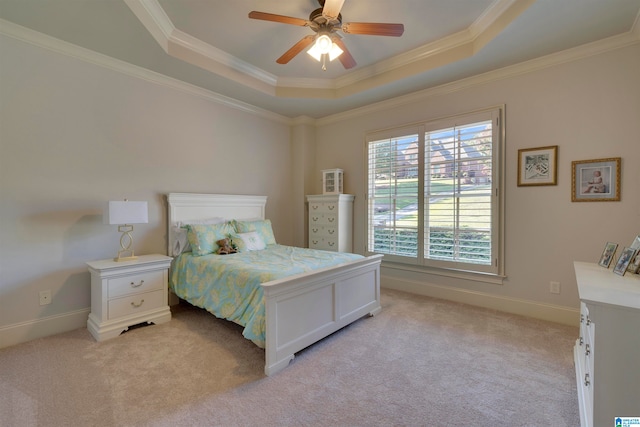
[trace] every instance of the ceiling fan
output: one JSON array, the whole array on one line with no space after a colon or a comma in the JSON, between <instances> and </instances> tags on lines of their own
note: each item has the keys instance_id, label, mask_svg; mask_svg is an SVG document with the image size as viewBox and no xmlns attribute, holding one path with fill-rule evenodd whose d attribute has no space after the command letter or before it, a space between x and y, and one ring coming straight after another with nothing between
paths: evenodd
<instances>
[{"instance_id":1,"label":"ceiling fan","mask_svg":"<svg viewBox=\"0 0 640 427\"><path fill-rule=\"evenodd\" d=\"M317 34L305 36L275 61L280 64L286 64L308 46L315 42L308 53L319 61L323 60L323 70L326 70L325 61L328 56L330 60L338 58L346 70L356 66L356 61L348 50L337 31L350 34L389 36L398 37L404 33L404 24L386 23L370 23L358 22L342 23L342 16L340 12L345 0L318 0L321 7L311 12L308 20L263 12L253 11L249 13L248 18L309 27Z\"/></svg>"}]
</instances>

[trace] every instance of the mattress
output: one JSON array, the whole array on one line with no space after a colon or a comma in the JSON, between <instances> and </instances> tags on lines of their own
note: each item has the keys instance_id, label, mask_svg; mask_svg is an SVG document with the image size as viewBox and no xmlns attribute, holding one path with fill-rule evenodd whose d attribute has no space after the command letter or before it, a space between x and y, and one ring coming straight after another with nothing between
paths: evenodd
<instances>
[{"instance_id":1,"label":"mattress","mask_svg":"<svg viewBox=\"0 0 640 427\"><path fill-rule=\"evenodd\" d=\"M202 256L194 256L189 252L179 255L174 261L170 278L170 285L177 296L193 305L205 309L217 317L232 321L244 327L243 336L263 349L265 345L265 307L262 288L259 284L319 269L340 265L364 257L356 254L333 252L273 244L263 250L224 255L211 254Z\"/></svg>"}]
</instances>

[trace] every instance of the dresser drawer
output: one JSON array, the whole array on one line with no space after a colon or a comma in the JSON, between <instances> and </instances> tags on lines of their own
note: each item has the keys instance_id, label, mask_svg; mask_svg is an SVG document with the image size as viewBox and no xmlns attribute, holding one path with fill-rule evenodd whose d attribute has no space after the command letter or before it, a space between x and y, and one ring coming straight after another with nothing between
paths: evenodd
<instances>
[{"instance_id":1,"label":"dresser drawer","mask_svg":"<svg viewBox=\"0 0 640 427\"><path fill-rule=\"evenodd\" d=\"M314 238L321 237L331 237L338 236L338 228L333 226L326 226L314 225L310 227L310 236Z\"/></svg>"},{"instance_id":2,"label":"dresser drawer","mask_svg":"<svg viewBox=\"0 0 640 427\"><path fill-rule=\"evenodd\" d=\"M310 203L309 208L309 212L312 213L337 213L338 211L338 204L336 203Z\"/></svg>"},{"instance_id":3,"label":"dresser drawer","mask_svg":"<svg viewBox=\"0 0 640 427\"><path fill-rule=\"evenodd\" d=\"M317 225L323 225L321 224L330 225L338 225L338 217L336 214L326 213L311 213L309 220L310 226Z\"/></svg>"},{"instance_id":4,"label":"dresser drawer","mask_svg":"<svg viewBox=\"0 0 640 427\"><path fill-rule=\"evenodd\" d=\"M164 271L157 270L159 271L153 271L111 279L108 280L108 297L112 298L156 290L162 289L164 284Z\"/></svg>"},{"instance_id":5,"label":"dresser drawer","mask_svg":"<svg viewBox=\"0 0 640 427\"><path fill-rule=\"evenodd\" d=\"M133 295L115 299L109 300L108 305L108 319L114 319L130 315L142 313L150 310L163 307L165 305L163 301L165 295L162 289L155 291Z\"/></svg>"},{"instance_id":6,"label":"dresser drawer","mask_svg":"<svg viewBox=\"0 0 640 427\"><path fill-rule=\"evenodd\" d=\"M319 237L317 238L311 238L309 243L309 247L313 249L325 250L332 251L338 251L338 242L337 238L324 237Z\"/></svg>"}]
</instances>

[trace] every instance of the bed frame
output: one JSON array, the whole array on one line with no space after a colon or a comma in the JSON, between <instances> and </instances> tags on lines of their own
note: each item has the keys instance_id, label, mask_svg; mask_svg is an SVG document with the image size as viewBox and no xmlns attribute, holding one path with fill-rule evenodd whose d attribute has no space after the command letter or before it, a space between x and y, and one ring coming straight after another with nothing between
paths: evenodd
<instances>
[{"instance_id":1,"label":"bed frame","mask_svg":"<svg viewBox=\"0 0 640 427\"><path fill-rule=\"evenodd\" d=\"M271 375L285 368L294 358L294 354L364 316L377 314L381 310L380 299L380 263L383 255L375 255L366 258L327 268L264 283L266 336L265 351L265 375ZM177 222L217 217L229 219L264 219L267 196L172 193L167 196L168 206L168 248L171 255L174 242L172 228Z\"/></svg>"}]
</instances>

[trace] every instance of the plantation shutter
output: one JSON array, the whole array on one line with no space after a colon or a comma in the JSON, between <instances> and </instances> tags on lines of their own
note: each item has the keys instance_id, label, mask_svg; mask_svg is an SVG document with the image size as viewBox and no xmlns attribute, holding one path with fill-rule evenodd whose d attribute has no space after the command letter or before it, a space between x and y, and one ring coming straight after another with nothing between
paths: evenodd
<instances>
[{"instance_id":1,"label":"plantation shutter","mask_svg":"<svg viewBox=\"0 0 640 427\"><path fill-rule=\"evenodd\" d=\"M418 142L418 133L413 133L396 137L373 141L369 143L368 155L369 209L369 232L368 241L369 251L379 253L401 256L417 257L418 251L418 173L419 167Z\"/></svg>"},{"instance_id":2,"label":"plantation shutter","mask_svg":"<svg viewBox=\"0 0 640 427\"><path fill-rule=\"evenodd\" d=\"M503 165L501 109L496 108L411 126L368 134L366 143L368 184L367 204L367 252L385 254L384 260L440 268L501 275L504 270L503 260L502 205L499 186L502 174L497 168Z\"/></svg>"},{"instance_id":3,"label":"plantation shutter","mask_svg":"<svg viewBox=\"0 0 640 427\"><path fill-rule=\"evenodd\" d=\"M492 121L488 120L425 133L425 163L428 167L425 176L425 258L460 263L491 265L492 261L491 247L492 225L492 189L490 184L492 175Z\"/></svg>"}]
</instances>

